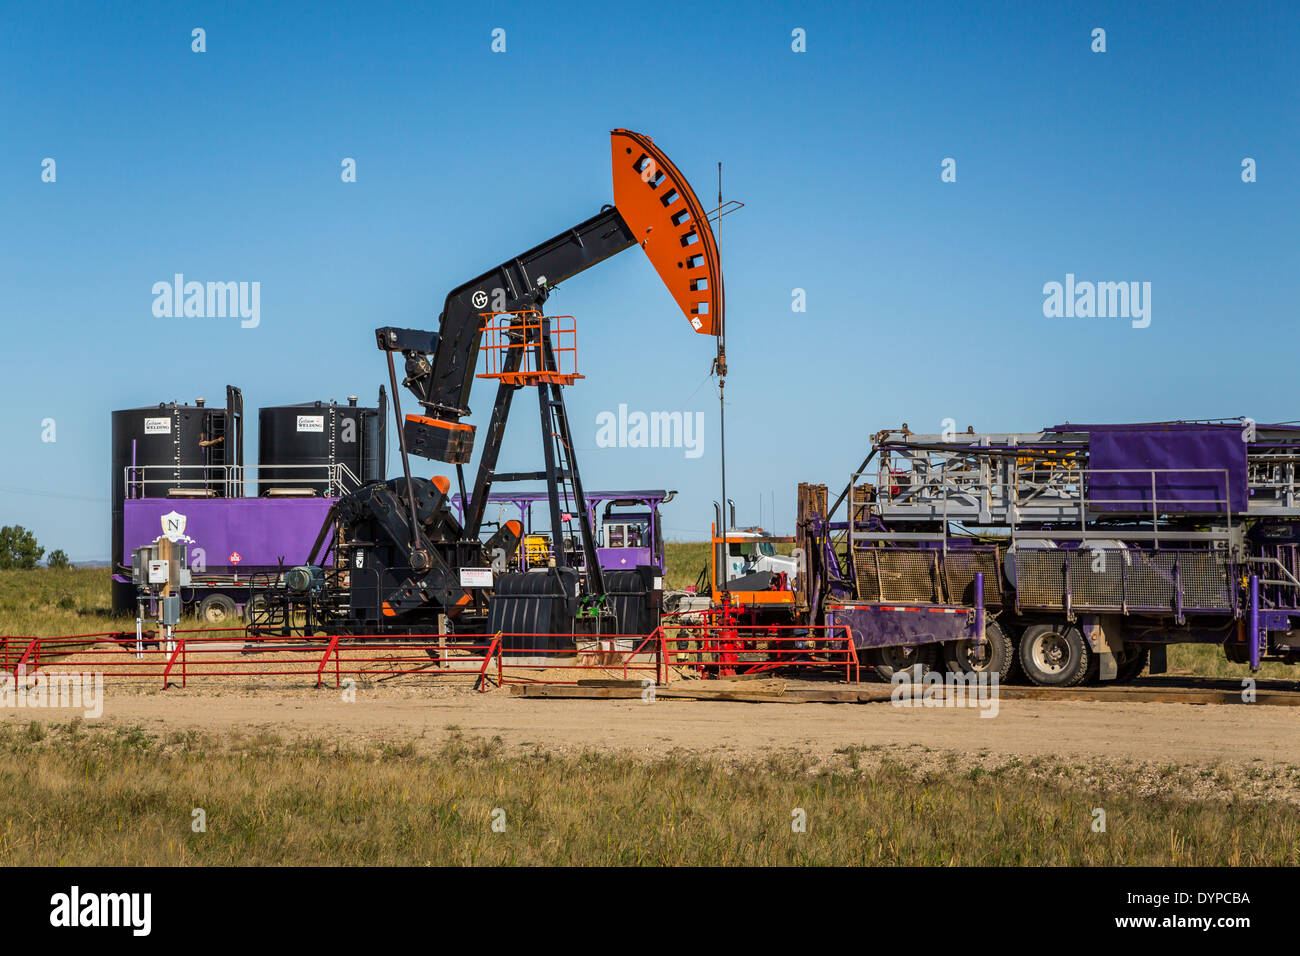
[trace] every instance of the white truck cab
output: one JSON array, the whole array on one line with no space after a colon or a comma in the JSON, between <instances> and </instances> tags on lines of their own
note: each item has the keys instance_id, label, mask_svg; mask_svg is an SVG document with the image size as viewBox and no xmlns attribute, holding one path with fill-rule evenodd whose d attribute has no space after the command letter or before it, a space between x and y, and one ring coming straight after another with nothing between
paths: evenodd
<instances>
[{"instance_id":1,"label":"white truck cab","mask_svg":"<svg viewBox=\"0 0 1300 956\"><path fill-rule=\"evenodd\" d=\"M775 574L786 573L788 582L792 583L798 570L798 562L793 556L777 554L774 542L767 539L771 536L760 528L734 528L727 531L728 539L741 538L748 539L740 543L730 539L727 546L728 577L734 579L753 572L766 571Z\"/></svg>"}]
</instances>

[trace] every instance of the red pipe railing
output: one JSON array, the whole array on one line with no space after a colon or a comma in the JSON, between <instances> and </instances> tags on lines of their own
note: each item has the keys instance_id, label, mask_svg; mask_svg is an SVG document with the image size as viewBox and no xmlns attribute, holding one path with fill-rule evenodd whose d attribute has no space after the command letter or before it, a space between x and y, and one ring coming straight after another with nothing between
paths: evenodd
<instances>
[{"instance_id":1,"label":"red pipe railing","mask_svg":"<svg viewBox=\"0 0 1300 956\"><path fill-rule=\"evenodd\" d=\"M746 673L758 673L793 667L843 669L845 681L859 683L861 667L851 631L847 625L756 625L703 623L674 623L668 626L677 632L669 638L663 626L665 645L676 645L666 650L671 666L686 666L708 676L730 676Z\"/></svg>"},{"instance_id":2,"label":"red pipe railing","mask_svg":"<svg viewBox=\"0 0 1300 956\"><path fill-rule=\"evenodd\" d=\"M574 641L575 636L503 631L478 643L447 644L445 634L355 635L314 638L290 638L247 635L242 627L177 629L170 638L155 631L138 640L133 631L47 637L7 636L0 639L4 657L3 668L18 677L69 664L83 671L97 671L107 677L161 679L165 690L178 674L183 688L191 677L306 677L321 687L332 661L337 688L344 677L447 676L475 677L478 690L510 683L577 684L579 678L566 672L604 671L627 679L638 673L653 676L655 684L666 684L672 667L692 669L706 677L769 671L792 667L842 668L847 681L860 680L860 665L848 626L728 625L671 621L644 635L577 635L582 647L552 645ZM561 675L521 674L520 671L559 671Z\"/></svg>"}]
</instances>

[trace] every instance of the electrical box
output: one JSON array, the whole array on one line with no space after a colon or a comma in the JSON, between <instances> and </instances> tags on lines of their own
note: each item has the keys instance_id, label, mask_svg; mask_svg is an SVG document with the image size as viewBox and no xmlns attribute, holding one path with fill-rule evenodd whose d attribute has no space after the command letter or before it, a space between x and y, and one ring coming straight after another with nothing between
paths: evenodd
<instances>
[{"instance_id":1,"label":"electrical box","mask_svg":"<svg viewBox=\"0 0 1300 956\"><path fill-rule=\"evenodd\" d=\"M150 560L148 563L148 576L147 580L149 584L166 584L169 580L169 562L164 560Z\"/></svg>"},{"instance_id":2,"label":"electrical box","mask_svg":"<svg viewBox=\"0 0 1300 956\"><path fill-rule=\"evenodd\" d=\"M157 547L150 545L135 549L132 554L132 580L135 585L143 587L148 585L148 566L150 561L157 558Z\"/></svg>"},{"instance_id":3,"label":"electrical box","mask_svg":"<svg viewBox=\"0 0 1300 956\"><path fill-rule=\"evenodd\" d=\"M162 614L161 621L164 626L175 626L179 624L181 611L181 601L179 595L163 596L161 603L161 608Z\"/></svg>"}]
</instances>

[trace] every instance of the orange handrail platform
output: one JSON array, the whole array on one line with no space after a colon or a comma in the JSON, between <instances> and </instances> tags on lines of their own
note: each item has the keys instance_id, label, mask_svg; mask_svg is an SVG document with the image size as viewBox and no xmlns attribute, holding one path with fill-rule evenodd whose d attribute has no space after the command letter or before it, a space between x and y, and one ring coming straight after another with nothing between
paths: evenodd
<instances>
[{"instance_id":1,"label":"orange handrail platform","mask_svg":"<svg viewBox=\"0 0 1300 956\"><path fill-rule=\"evenodd\" d=\"M495 379L511 385L530 385L544 383L568 385L587 377L577 372L576 319L572 316L543 316L538 309L480 313L483 318L483 339L479 350L484 358L484 370L475 377ZM545 334L549 340L549 348L555 367L546 369L540 345Z\"/></svg>"}]
</instances>

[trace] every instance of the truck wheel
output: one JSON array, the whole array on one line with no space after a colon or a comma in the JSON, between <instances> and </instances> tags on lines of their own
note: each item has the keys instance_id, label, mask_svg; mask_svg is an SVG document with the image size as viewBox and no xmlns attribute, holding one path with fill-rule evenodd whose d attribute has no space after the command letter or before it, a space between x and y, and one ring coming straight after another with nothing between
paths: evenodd
<instances>
[{"instance_id":1,"label":"truck wheel","mask_svg":"<svg viewBox=\"0 0 1300 956\"><path fill-rule=\"evenodd\" d=\"M1016 652L1023 634L1024 626L1018 623L1015 618L1007 617L998 623L1010 640L1013 650L1005 683L1010 684L1023 685L1028 683L1020 663L1019 656Z\"/></svg>"},{"instance_id":2,"label":"truck wheel","mask_svg":"<svg viewBox=\"0 0 1300 956\"><path fill-rule=\"evenodd\" d=\"M1026 675L1034 684L1042 686L1072 687L1084 680L1088 673L1091 655L1083 635L1077 627L1052 624L1040 624L1026 628L1020 644L1019 660Z\"/></svg>"},{"instance_id":3,"label":"truck wheel","mask_svg":"<svg viewBox=\"0 0 1300 956\"><path fill-rule=\"evenodd\" d=\"M972 641L966 640L945 643L941 650L946 671L954 673L981 673L996 674L1000 683L1004 683L1010 675L1015 656L1013 642L995 621L988 620L985 625L986 640L981 647L976 647Z\"/></svg>"},{"instance_id":4,"label":"truck wheel","mask_svg":"<svg viewBox=\"0 0 1300 956\"><path fill-rule=\"evenodd\" d=\"M253 623L256 621L260 623L264 623L267 616L268 601L265 597L260 595L252 597L246 602L245 607L244 615L246 623Z\"/></svg>"},{"instance_id":5,"label":"truck wheel","mask_svg":"<svg viewBox=\"0 0 1300 956\"><path fill-rule=\"evenodd\" d=\"M1126 644L1124 657L1118 662L1115 683L1128 683L1139 677L1147 665L1149 657L1149 649L1145 647L1137 649L1130 645Z\"/></svg>"},{"instance_id":6,"label":"truck wheel","mask_svg":"<svg viewBox=\"0 0 1300 956\"><path fill-rule=\"evenodd\" d=\"M886 683L892 682L895 674L919 666L922 674L931 669L934 659L934 648L932 644L907 647L898 646L872 649L865 652L864 661L873 668L878 679Z\"/></svg>"},{"instance_id":7,"label":"truck wheel","mask_svg":"<svg viewBox=\"0 0 1300 956\"><path fill-rule=\"evenodd\" d=\"M198 608L198 616L203 623L210 624L222 625L233 621L237 616L237 608L235 602L229 597L223 594L210 594L201 601Z\"/></svg>"}]
</instances>

